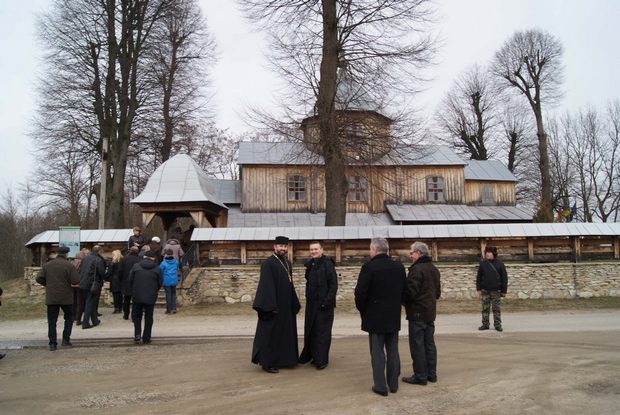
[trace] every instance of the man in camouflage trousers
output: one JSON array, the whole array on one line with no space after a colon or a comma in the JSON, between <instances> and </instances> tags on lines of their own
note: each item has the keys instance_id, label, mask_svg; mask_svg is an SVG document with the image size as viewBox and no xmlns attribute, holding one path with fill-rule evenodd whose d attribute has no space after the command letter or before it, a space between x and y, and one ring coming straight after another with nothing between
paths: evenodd
<instances>
[{"instance_id":1,"label":"man in camouflage trousers","mask_svg":"<svg viewBox=\"0 0 620 415\"><path fill-rule=\"evenodd\" d=\"M505 297L507 290L507 285L508 279L506 269L503 263L497 259L497 248L489 246L485 248L484 258L480 263L477 274L476 284L477 290L480 294L482 299L482 324L478 330L489 330L489 318L490 310L492 307L494 320L494 326L497 331L503 332L501 317L501 297Z\"/></svg>"}]
</instances>

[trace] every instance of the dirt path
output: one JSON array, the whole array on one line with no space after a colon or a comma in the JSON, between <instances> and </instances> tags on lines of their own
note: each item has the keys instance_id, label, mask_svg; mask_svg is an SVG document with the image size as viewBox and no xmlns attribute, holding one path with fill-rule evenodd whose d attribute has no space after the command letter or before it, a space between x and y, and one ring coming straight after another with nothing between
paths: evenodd
<instances>
[{"instance_id":1,"label":"dirt path","mask_svg":"<svg viewBox=\"0 0 620 415\"><path fill-rule=\"evenodd\" d=\"M400 385L399 392L384 399L370 392L371 378L367 338L360 333L356 316L339 316L328 369L320 372L308 365L282 371L276 375L267 374L249 362L254 320L249 316L198 317L156 318L154 344L147 346L134 346L126 338L131 335L130 323L107 316L102 327L86 331L76 330L74 348L49 352L42 346L10 351L0 363L0 414L116 413L137 414L452 414L617 414L620 406L620 311L567 313L529 313L505 315L505 333L475 331L478 317L474 315L442 316L438 319L439 383L426 386ZM0 322L0 343L17 342L15 335L21 333L21 340L44 346L45 321ZM411 374L411 362L404 330L400 345L403 376Z\"/></svg>"}]
</instances>

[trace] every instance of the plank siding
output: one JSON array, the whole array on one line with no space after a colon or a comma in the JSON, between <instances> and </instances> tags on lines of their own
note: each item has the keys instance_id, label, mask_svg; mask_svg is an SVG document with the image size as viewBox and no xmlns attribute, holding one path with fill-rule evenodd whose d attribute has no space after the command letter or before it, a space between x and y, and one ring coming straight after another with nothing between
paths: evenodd
<instances>
[{"instance_id":1,"label":"plank siding","mask_svg":"<svg viewBox=\"0 0 620 415\"><path fill-rule=\"evenodd\" d=\"M465 183L465 203L469 205L482 205L482 195L484 187L489 186L493 189L493 205L506 206L514 206L516 203L515 186L515 182L501 182L481 181L467 180Z\"/></svg>"},{"instance_id":2,"label":"plank siding","mask_svg":"<svg viewBox=\"0 0 620 415\"><path fill-rule=\"evenodd\" d=\"M242 206L244 212L313 212L325 210L325 176L322 166L286 166L252 165L243 167ZM385 204L390 203L421 204L427 203L426 177L439 176L444 178L444 204L463 204L465 199L463 168L459 166L451 167L383 166L381 167L350 167L347 172L348 176L359 175L367 177L366 201L347 201L347 212L378 213L385 212ZM287 192L287 177L293 174L306 176L306 201L288 201Z\"/></svg>"}]
</instances>

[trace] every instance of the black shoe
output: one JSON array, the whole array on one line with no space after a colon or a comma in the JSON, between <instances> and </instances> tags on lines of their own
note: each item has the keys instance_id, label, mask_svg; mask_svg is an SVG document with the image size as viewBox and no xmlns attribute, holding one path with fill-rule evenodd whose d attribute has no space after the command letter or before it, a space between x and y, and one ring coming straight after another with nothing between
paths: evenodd
<instances>
[{"instance_id":1,"label":"black shoe","mask_svg":"<svg viewBox=\"0 0 620 415\"><path fill-rule=\"evenodd\" d=\"M97 316L100 317L103 315L101 313L97 313Z\"/></svg>"},{"instance_id":2,"label":"black shoe","mask_svg":"<svg viewBox=\"0 0 620 415\"><path fill-rule=\"evenodd\" d=\"M150 338L149 340L144 339L142 342L144 343L142 344L150 344L151 342Z\"/></svg>"},{"instance_id":3,"label":"black shoe","mask_svg":"<svg viewBox=\"0 0 620 415\"><path fill-rule=\"evenodd\" d=\"M414 376L409 376L411 377L402 377L402 381L406 383L412 384L423 385L427 385L427 381L425 380L419 379Z\"/></svg>"},{"instance_id":4,"label":"black shoe","mask_svg":"<svg viewBox=\"0 0 620 415\"><path fill-rule=\"evenodd\" d=\"M427 378L428 382L435 383L437 382L437 376L428 376Z\"/></svg>"},{"instance_id":5,"label":"black shoe","mask_svg":"<svg viewBox=\"0 0 620 415\"><path fill-rule=\"evenodd\" d=\"M71 347L74 345L68 340L63 340L61 344L63 346L67 347Z\"/></svg>"},{"instance_id":6,"label":"black shoe","mask_svg":"<svg viewBox=\"0 0 620 415\"><path fill-rule=\"evenodd\" d=\"M390 393L394 394L397 393L398 389L397 388L395 389L390 389Z\"/></svg>"},{"instance_id":7,"label":"black shoe","mask_svg":"<svg viewBox=\"0 0 620 415\"><path fill-rule=\"evenodd\" d=\"M82 321L76 321L76 326L81 326L82 325Z\"/></svg>"},{"instance_id":8,"label":"black shoe","mask_svg":"<svg viewBox=\"0 0 620 415\"><path fill-rule=\"evenodd\" d=\"M298 363L301 364L306 364L310 362L311 360L311 358L305 358L307 357L301 358L302 357L298 358Z\"/></svg>"},{"instance_id":9,"label":"black shoe","mask_svg":"<svg viewBox=\"0 0 620 415\"><path fill-rule=\"evenodd\" d=\"M84 326L83 324L82 329L89 329L95 327L92 325L88 325Z\"/></svg>"},{"instance_id":10,"label":"black shoe","mask_svg":"<svg viewBox=\"0 0 620 415\"><path fill-rule=\"evenodd\" d=\"M503 328L500 326L496 327L495 326L495 330L499 332L503 332Z\"/></svg>"},{"instance_id":11,"label":"black shoe","mask_svg":"<svg viewBox=\"0 0 620 415\"><path fill-rule=\"evenodd\" d=\"M270 373L274 374L279 373L279 370L277 368L273 367L264 367L264 365L262 369L267 372Z\"/></svg>"},{"instance_id":12,"label":"black shoe","mask_svg":"<svg viewBox=\"0 0 620 415\"><path fill-rule=\"evenodd\" d=\"M388 396L388 392L386 391L382 391L375 389L374 385L372 388L372 392L376 393L377 394L385 397Z\"/></svg>"},{"instance_id":13,"label":"black shoe","mask_svg":"<svg viewBox=\"0 0 620 415\"><path fill-rule=\"evenodd\" d=\"M483 325L479 327L478 330L482 331L484 330L488 330L489 328L489 326L487 326Z\"/></svg>"},{"instance_id":14,"label":"black shoe","mask_svg":"<svg viewBox=\"0 0 620 415\"><path fill-rule=\"evenodd\" d=\"M315 368L318 370L322 370L326 368L327 366L327 364L322 364L324 365L320 365Z\"/></svg>"},{"instance_id":15,"label":"black shoe","mask_svg":"<svg viewBox=\"0 0 620 415\"><path fill-rule=\"evenodd\" d=\"M126 315L124 315L123 318L125 320L129 320L129 317Z\"/></svg>"},{"instance_id":16,"label":"black shoe","mask_svg":"<svg viewBox=\"0 0 620 415\"><path fill-rule=\"evenodd\" d=\"M139 336L135 336L134 338L134 342L136 343L139 343L141 340L141 336L137 335Z\"/></svg>"},{"instance_id":17,"label":"black shoe","mask_svg":"<svg viewBox=\"0 0 620 415\"><path fill-rule=\"evenodd\" d=\"M56 351L57 349L57 344L50 344L49 346L49 350L52 351Z\"/></svg>"},{"instance_id":18,"label":"black shoe","mask_svg":"<svg viewBox=\"0 0 620 415\"><path fill-rule=\"evenodd\" d=\"M4 358L6 355L7 354L1 353L0 354L0 360Z\"/></svg>"},{"instance_id":19,"label":"black shoe","mask_svg":"<svg viewBox=\"0 0 620 415\"><path fill-rule=\"evenodd\" d=\"M99 320L95 323L93 323L93 327L99 326L101 324L101 320Z\"/></svg>"}]
</instances>

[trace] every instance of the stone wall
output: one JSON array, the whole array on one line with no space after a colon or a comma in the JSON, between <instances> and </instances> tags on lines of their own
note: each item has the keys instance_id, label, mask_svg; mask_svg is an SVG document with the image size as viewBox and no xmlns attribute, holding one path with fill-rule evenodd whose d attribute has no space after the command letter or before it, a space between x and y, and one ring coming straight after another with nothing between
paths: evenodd
<instances>
[{"instance_id":1,"label":"stone wall","mask_svg":"<svg viewBox=\"0 0 620 415\"><path fill-rule=\"evenodd\" d=\"M620 261L607 262L527 264L523 263L511 263L506 265L509 278L507 298L529 299L552 298L582 298L611 296L616 297L620 296ZM187 278L185 288L178 291L179 303L184 304L194 304L223 302L232 303L252 301L258 283L259 266L242 265L236 266L210 267L193 269ZM477 268L477 264L465 265L438 264L442 280L442 298L449 299L476 298L475 276ZM339 266L337 270L339 278L338 300L352 300L354 289L359 271L359 266ZM34 281L40 267L27 267L24 272L24 278L31 282L31 295L43 294L45 289ZM294 267L294 282L299 296L303 300L305 283L303 267ZM111 302L105 289L104 302Z\"/></svg>"},{"instance_id":2,"label":"stone wall","mask_svg":"<svg viewBox=\"0 0 620 415\"><path fill-rule=\"evenodd\" d=\"M509 277L508 298L530 299L551 298L582 298L612 296L620 296L620 262L608 262L528 264L506 264ZM217 267L198 268L191 271L196 281L184 292L187 303L192 304L223 302L252 302L258 281L259 266L223 266ZM466 265L445 265L438 265L442 278L442 297L447 299L468 298L476 298L475 278L478 264ZM354 289L359 271L359 266L336 267L339 277L338 300L352 300ZM299 296L303 299L305 282L302 267L294 267L294 282Z\"/></svg>"}]
</instances>

